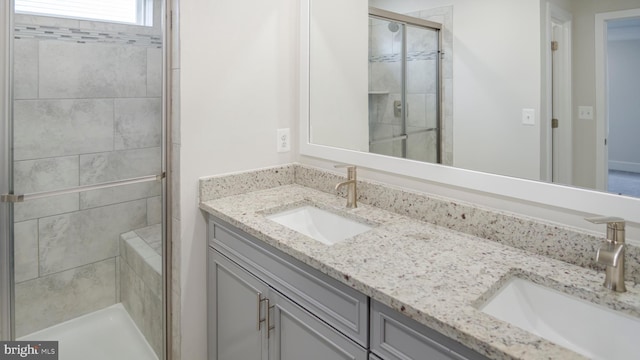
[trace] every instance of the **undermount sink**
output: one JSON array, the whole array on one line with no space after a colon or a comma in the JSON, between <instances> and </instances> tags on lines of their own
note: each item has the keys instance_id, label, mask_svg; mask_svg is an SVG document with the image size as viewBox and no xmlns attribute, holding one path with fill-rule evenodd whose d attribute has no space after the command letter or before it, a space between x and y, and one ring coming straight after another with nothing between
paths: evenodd
<instances>
[{"instance_id":1,"label":"undermount sink","mask_svg":"<svg viewBox=\"0 0 640 360\"><path fill-rule=\"evenodd\" d=\"M519 278L514 278L501 288L480 310L490 315L592 359L635 359L640 353L640 342L637 337L640 332L640 319L607 308Z\"/></svg>"},{"instance_id":2,"label":"undermount sink","mask_svg":"<svg viewBox=\"0 0 640 360\"><path fill-rule=\"evenodd\" d=\"M332 245L337 243L346 239L370 230L372 226L356 221L310 205L306 205L267 216L267 218L293 230L308 236L327 245Z\"/></svg>"}]
</instances>

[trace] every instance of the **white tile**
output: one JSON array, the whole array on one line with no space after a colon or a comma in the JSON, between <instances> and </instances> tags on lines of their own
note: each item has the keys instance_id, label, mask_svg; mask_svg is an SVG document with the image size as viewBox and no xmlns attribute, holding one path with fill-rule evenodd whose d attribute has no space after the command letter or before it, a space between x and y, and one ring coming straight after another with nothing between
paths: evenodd
<instances>
[{"instance_id":1,"label":"white tile","mask_svg":"<svg viewBox=\"0 0 640 360\"><path fill-rule=\"evenodd\" d=\"M80 193L80 209L85 209L125 202L153 197L160 195L161 191L161 184L156 181L148 182L128 185L124 185L110 188L85 192Z\"/></svg>"},{"instance_id":2,"label":"white tile","mask_svg":"<svg viewBox=\"0 0 640 360\"><path fill-rule=\"evenodd\" d=\"M373 25L370 26L370 55L373 56L387 55L393 53L393 34L388 28L388 21L376 20Z\"/></svg>"},{"instance_id":3,"label":"white tile","mask_svg":"<svg viewBox=\"0 0 640 360\"><path fill-rule=\"evenodd\" d=\"M119 235L146 225L146 200L139 200L131 202L44 218L39 220L39 233L40 275L49 274L117 256Z\"/></svg>"},{"instance_id":4,"label":"white tile","mask_svg":"<svg viewBox=\"0 0 640 360\"><path fill-rule=\"evenodd\" d=\"M143 176L160 174L161 168L161 152L159 147L153 148L115 151L111 152L82 155L80 158L80 184L85 185Z\"/></svg>"},{"instance_id":5,"label":"white tile","mask_svg":"<svg viewBox=\"0 0 640 360\"><path fill-rule=\"evenodd\" d=\"M17 193L27 193L61 189L74 187L78 185L79 167L79 160L78 156L70 156L64 157L50 158L35 160L18 161L14 162L14 188Z\"/></svg>"},{"instance_id":6,"label":"white tile","mask_svg":"<svg viewBox=\"0 0 640 360\"><path fill-rule=\"evenodd\" d=\"M437 69L435 60L419 60L415 61L407 61L407 93L417 94L436 93L437 85Z\"/></svg>"},{"instance_id":7,"label":"white tile","mask_svg":"<svg viewBox=\"0 0 640 360\"><path fill-rule=\"evenodd\" d=\"M424 128L427 127L426 100L426 94L407 94L406 107L407 105L407 126L422 127Z\"/></svg>"},{"instance_id":8,"label":"white tile","mask_svg":"<svg viewBox=\"0 0 640 360\"><path fill-rule=\"evenodd\" d=\"M27 202L17 203L14 206L14 221L18 222L33 219L76 211L78 210L79 196L78 194L68 194L64 195L56 196L41 199L31 200Z\"/></svg>"},{"instance_id":9,"label":"white tile","mask_svg":"<svg viewBox=\"0 0 640 360\"><path fill-rule=\"evenodd\" d=\"M113 149L113 100L19 100L14 102L14 142L15 160L21 160L73 155L92 152L109 151Z\"/></svg>"},{"instance_id":10,"label":"white tile","mask_svg":"<svg viewBox=\"0 0 640 360\"><path fill-rule=\"evenodd\" d=\"M55 274L24 282L16 285L16 295L15 307L17 336L22 336L87 313L106 307L115 303L115 258L106 260Z\"/></svg>"},{"instance_id":11,"label":"white tile","mask_svg":"<svg viewBox=\"0 0 640 360\"><path fill-rule=\"evenodd\" d=\"M146 79L147 75L146 66L146 48L134 46L62 42L58 41L41 41L40 46L39 57L40 61L39 92L41 98L102 98L125 97L145 97L147 90Z\"/></svg>"},{"instance_id":12,"label":"white tile","mask_svg":"<svg viewBox=\"0 0 640 360\"><path fill-rule=\"evenodd\" d=\"M147 224L149 225L160 224L162 220L162 205L161 196L150 198L147 199Z\"/></svg>"},{"instance_id":13,"label":"white tile","mask_svg":"<svg viewBox=\"0 0 640 360\"><path fill-rule=\"evenodd\" d=\"M147 48L147 97L160 97L162 94L162 80L163 76L162 65L163 63L162 58L163 50L159 48Z\"/></svg>"},{"instance_id":14,"label":"white tile","mask_svg":"<svg viewBox=\"0 0 640 360\"><path fill-rule=\"evenodd\" d=\"M131 98L127 99L115 99L115 150L157 147L161 146L162 120L162 103L160 98Z\"/></svg>"},{"instance_id":15,"label":"white tile","mask_svg":"<svg viewBox=\"0 0 640 360\"><path fill-rule=\"evenodd\" d=\"M36 99L38 95L38 40L28 39L16 39L14 42L14 79L13 83L14 99Z\"/></svg>"},{"instance_id":16,"label":"white tile","mask_svg":"<svg viewBox=\"0 0 640 360\"><path fill-rule=\"evenodd\" d=\"M36 219L31 221L20 222L14 224L14 251L15 273L15 282L18 283L38 277L38 224Z\"/></svg>"},{"instance_id":17,"label":"white tile","mask_svg":"<svg viewBox=\"0 0 640 360\"><path fill-rule=\"evenodd\" d=\"M371 90L388 91L392 93L400 93L402 82L402 65L400 61L396 62L384 62L386 63L377 62L371 63L371 72L370 76L371 86Z\"/></svg>"}]
</instances>

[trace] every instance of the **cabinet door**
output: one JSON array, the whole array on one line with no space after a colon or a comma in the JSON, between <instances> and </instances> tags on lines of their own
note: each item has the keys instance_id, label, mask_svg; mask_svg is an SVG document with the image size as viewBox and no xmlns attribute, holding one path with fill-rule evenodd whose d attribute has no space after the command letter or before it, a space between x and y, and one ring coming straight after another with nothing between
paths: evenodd
<instances>
[{"instance_id":1,"label":"cabinet door","mask_svg":"<svg viewBox=\"0 0 640 360\"><path fill-rule=\"evenodd\" d=\"M268 289L266 285L246 271L214 250L209 248L208 265L208 332L209 360L266 360L268 355L265 322L267 307L261 299L266 299Z\"/></svg>"},{"instance_id":2,"label":"cabinet door","mask_svg":"<svg viewBox=\"0 0 640 360\"><path fill-rule=\"evenodd\" d=\"M386 360L488 360L486 357L435 331L376 301L372 301L371 308L371 336L370 347L372 352Z\"/></svg>"},{"instance_id":3,"label":"cabinet door","mask_svg":"<svg viewBox=\"0 0 640 360\"><path fill-rule=\"evenodd\" d=\"M298 306L285 297L273 290L268 296L272 305L271 312L271 323L274 329L270 330L269 345L270 360L325 360L329 359L334 360L346 359L353 360L367 360L367 351L360 346Z\"/></svg>"}]
</instances>

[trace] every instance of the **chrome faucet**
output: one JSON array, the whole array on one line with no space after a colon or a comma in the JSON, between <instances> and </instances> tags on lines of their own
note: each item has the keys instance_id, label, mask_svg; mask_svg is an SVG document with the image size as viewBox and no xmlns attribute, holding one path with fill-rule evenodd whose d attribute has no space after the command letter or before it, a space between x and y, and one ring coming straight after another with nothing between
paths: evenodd
<instances>
[{"instance_id":1,"label":"chrome faucet","mask_svg":"<svg viewBox=\"0 0 640 360\"><path fill-rule=\"evenodd\" d=\"M606 265L605 280L603 286L613 291L620 292L625 292L626 290L624 279L625 271L624 272L625 260L625 223L624 219L615 217L595 217L591 218L586 218L587 221L597 224L607 224L607 235L606 242L597 250L596 259L598 263Z\"/></svg>"},{"instance_id":2,"label":"chrome faucet","mask_svg":"<svg viewBox=\"0 0 640 360\"><path fill-rule=\"evenodd\" d=\"M335 187L336 190L343 186L347 186L347 208L357 208L356 172L356 166L350 165L335 165L336 168L347 168L347 181L342 182L338 183Z\"/></svg>"}]
</instances>

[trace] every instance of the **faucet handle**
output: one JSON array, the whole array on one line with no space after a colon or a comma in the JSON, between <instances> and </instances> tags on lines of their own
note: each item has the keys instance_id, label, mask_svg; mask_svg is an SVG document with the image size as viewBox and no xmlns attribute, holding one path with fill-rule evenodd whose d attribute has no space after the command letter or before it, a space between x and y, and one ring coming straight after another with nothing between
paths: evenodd
<instances>
[{"instance_id":1,"label":"faucet handle","mask_svg":"<svg viewBox=\"0 0 640 360\"><path fill-rule=\"evenodd\" d=\"M608 223L606 224L613 223L620 223L624 224L625 220L623 218L615 217L608 217L596 216L598 217L593 217L585 218L585 220L595 224L599 224Z\"/></svg>"},{"instance_id":2,"label":"faucet handle","mask_svg":"<svg viewBox=\"0 0 640 360\"><path fill-rule=\"evenodd\" d=\"M334 165L334 168L348 168L346 169L354 168L355 170L356 166L355 165L347 164L338 164Z\"/></svg>"},{"instance_id":3,"label":"faucet handle","mask_svg":"<svg viewBox=\"0 0 640 360\"><path fill-rule=\"evenodd\" d=\"M588 221L595 224L607 224L607 241L615 243L624 243L625 239L625 220L621 218L617 217L590 217L584 219Z\"/></svg>"}]
</instances>

